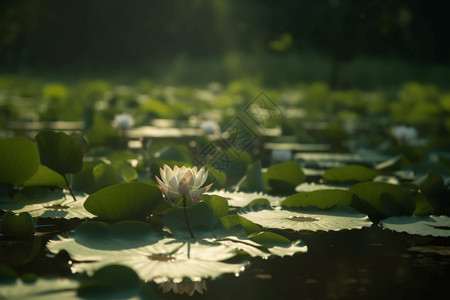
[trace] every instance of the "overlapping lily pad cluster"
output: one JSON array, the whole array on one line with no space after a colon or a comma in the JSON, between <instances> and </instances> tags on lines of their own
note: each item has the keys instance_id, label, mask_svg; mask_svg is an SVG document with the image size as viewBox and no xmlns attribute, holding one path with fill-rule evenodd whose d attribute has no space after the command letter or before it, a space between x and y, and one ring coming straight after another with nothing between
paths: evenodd
<instances>
[{"instance_id":1,"label":"overlapping lily pad cluster","mask_svg":"<svg viewBox=\"0 0 450 300\"><path fill-rule=\"evenodd\" d=\"M317 153L302 153L277 156L272 160L289 160L271 163L264 169L260 160L255 160L244 150L238 156L230 149L221 149L231 160L231 168L221 169L208 165L200 168L194 165L191 149L181 143L162 146L156 151L109 151L98 147L86 153L86 144L81 137L60 132L44 131L37 135L36 144L25 138L0 139L0 207L2 211L1 234L6 237L21 240L21 249L29 249L26 255L9 257L7 252L1 252L0 274L10 279L9 289L2 286L1 296L22 297L36 293L71 298L99 292L125 293L124 298L150 293L147 282L162 284L164 290L173 289L179 292L203 292L206 288L204 278L213 279L226 274L238 274L251 266L253 257L281 257L304 254L309 248L300 239L290 240L284 234L295 230L300 238L305 232L351 230L374 226L411 234L449 237L450 222L448 215L450 211L448 183L450 173L445 156L412 160L416 152L398 156L365 152L349 154ZM33 291L26 290L26 278L17 279L14 268L30 262L36 257L43 242L47 251L59 258L68 253L71 272L84 274L83 279L30 279L35 283ZM58 235L44 230L39 223L56 221L68 223L66 231L58 231ZM95 138L96 122L91 129L91 141L100 144ZM128 128L121 128L124 139ZM148 106L147 110L156 110L158 106ZM205 141L200 139L195 142L204 146ZM189 225L195 236L189 234ZM184 208L183 198L188 200ZM289 124L283 124L288 131Z\"/></svg>"}]
</instances>

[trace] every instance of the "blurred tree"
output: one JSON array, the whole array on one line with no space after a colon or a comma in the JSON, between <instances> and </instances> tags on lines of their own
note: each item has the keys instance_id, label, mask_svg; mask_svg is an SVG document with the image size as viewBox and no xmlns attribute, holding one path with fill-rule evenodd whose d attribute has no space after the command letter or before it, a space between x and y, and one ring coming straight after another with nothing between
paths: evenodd
<instances>
[{"instance_id":1,"label":"blurred tree","mask_svg":"<svg viewBox=\"0 0 450 300\"><path fill-rule=\"evenodd\" d=\"M450 1L437 0L430 3L425 0L365 0L324 0L308 1L286 0L195 0L161 1L130 0L125 3L119 0L73 1L47 0L2 0L0 4L0 71L28 68L62 68L67 66L90 70L105 66L137 66L143 63L156 63L162 60L170 60L179 55L190 57L215 57L232 52L257 53L267 51L275 51L280 54L310 49L331 56L333 63L331 70L330 83L335 87L341 84L340 63L357 55L367 55L401 57L425 63L449 63L450 43L447 43L450 21L447 15L450 10Z\"/></svg>"}]
</instances>

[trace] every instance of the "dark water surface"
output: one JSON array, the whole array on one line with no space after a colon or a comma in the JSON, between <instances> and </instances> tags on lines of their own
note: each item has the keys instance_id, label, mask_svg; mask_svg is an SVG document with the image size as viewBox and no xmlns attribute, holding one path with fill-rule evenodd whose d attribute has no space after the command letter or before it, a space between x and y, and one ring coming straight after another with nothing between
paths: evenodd
<instances>
[{"instance_id":1,"label":"dark water surface","mask_svg":"<svg viewBox=\"0 0 450 300\"><path fill-rule=\"evenodd\" d=\"M282 258L264 259L251 259L251 265L238 277L227 275L213 281L207 281L207 291L202 295L197 293L190 297L186 295L176 295L170 292L165 294L159 289L154 289L160 299L424 299L441 298L448 293L450 280L450 240L444 238L422 237L388 231L374 226L358 230L335 232L291 233L289 239L301 238L308 246L308 253Z\"/></svg>"}]
</instances>

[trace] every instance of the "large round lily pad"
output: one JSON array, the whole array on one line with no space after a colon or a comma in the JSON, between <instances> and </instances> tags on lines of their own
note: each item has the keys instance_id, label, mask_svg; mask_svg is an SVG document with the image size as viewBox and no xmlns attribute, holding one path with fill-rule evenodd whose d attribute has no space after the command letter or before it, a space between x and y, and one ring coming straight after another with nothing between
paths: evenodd
<instances>
[{"instance_id":1,"label":"large round lily pad","mask_svg":"<svg viewBox=\"0 0 450 300\"><path fill-rule=\"evenodd\" d=\"M323 210L312 208L298 210L284 209L259 210L252 207L248 207L238 212L242 217L246 218L255 223L265 227L277 229L289 229L297 231L336 231L348 229L360 229L363 227L370 227L372 223L367 216L358 212L350 207L335 207L331 209Z\"/></svg>"}]
</instances>

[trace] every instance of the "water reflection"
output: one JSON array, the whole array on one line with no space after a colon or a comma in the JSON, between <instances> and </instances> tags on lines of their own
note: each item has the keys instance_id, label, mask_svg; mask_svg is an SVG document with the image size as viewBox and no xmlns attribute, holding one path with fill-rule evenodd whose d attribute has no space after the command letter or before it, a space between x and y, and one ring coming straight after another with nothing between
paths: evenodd
<instances>
[{"instance_id":1,"label":"water reflection","mask_svg":"<svg viewBox=\"0 0 450 300\"><path fill-rule=\"evenodd\" d=\"M192 280L188 278L185 278L180 281L171 279L165 282L157 284L162 288L164 294L172 290L175 294L186 294L190 296L194 295L196 291L201 294L208 289L207 288L206 279Z\"/></svg>"}]
</instances>

